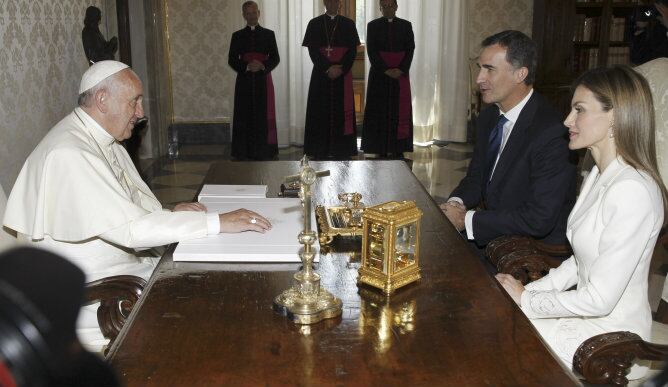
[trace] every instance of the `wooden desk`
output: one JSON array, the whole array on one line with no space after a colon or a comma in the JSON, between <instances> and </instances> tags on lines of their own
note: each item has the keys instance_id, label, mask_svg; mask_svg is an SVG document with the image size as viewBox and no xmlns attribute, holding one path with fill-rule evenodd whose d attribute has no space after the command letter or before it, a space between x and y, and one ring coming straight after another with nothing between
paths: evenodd
<instances>
[{"instance_id":1,"label":"wooden desk","mask_svg":"<svg viewBox=\"0 0 668 387\"><path fill-rule=\"evenodd\" d=\"M361 192L367 205L394 200L416 200L423 213L421 242L422 282L400 290L388 300L372 289L357 290L356 279L359 257L343 253L324 255L318 269L325 287L344 301L343 317L311 326L296 326L272 311L272 299L290 285L295 265L288 265L289 270L278 270L281 266L266 268L248 265L173 263L170 252L163 257L128 325L121 333L110 353L110 361L128 386L235 386L239 385L360 386L520 386L565 387L580 384L549 352L525 316L486 271L404 163L399 161L313 162L315 169L331 169L331 176L318 181L314 191L314 203L336 204L338 192ZM204 182L218 184L268 184L271 197L275 196L283 176L298 173L298 162L265 162L245 163L223 162L212 167Z\"/></svg>"}]
</instances>

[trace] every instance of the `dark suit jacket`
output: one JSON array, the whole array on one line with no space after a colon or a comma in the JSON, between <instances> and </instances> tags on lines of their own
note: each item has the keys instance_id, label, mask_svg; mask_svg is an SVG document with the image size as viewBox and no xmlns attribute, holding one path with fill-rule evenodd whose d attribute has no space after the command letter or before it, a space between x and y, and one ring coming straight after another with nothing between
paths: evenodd
<instances>
[{"instance_id":1,"label":"dark suit jacket","mask_svg":"<svg viewBox=\"0 0 668 387\"><path fill-rule=\"evenodd\" d=\"M521 112L498 162L492 179L488 186L487 158L488 138L499 117L499 109L495 104L483 110L477 120L477 139L473 157L466 176L450 196L462 198L467 208L472 209L484 204L484 209L476 212L473 218L473 232L476 244L483 246L499 236L508 235L527 235L552 244L566 243L565 231L567 218L574 203L576 174L575 167L569 160L567 133L560 116L541 95L535 91Z\"/></svg>"}]
</instances>

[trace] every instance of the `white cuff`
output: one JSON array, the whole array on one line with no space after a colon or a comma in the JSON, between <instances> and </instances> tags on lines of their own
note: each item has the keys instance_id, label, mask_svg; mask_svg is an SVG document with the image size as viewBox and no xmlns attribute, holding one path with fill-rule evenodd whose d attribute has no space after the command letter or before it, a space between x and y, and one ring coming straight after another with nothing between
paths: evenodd
<instances>
[{"instance_id":1,"label":"white cuff","mask_svg":"<svg viewBox=\"0 0 668 387\"><path fill-rule=\"evenodd\" d=\"M464 205L464 203L462 199L458 197L451 197L446 201L449 202L456 202L462 205Z\"/></svg>"},{"instance_id":2,"label":"white cuff","mask_svg":"<svg viewBox=\"0 0 668 387\"><path fill-rule=\"evenodd\" d=\"M206 215L207 227L207 235L216 235L220 233L220 221L219 214L217 213L207 213Z\"/></svg>"},{"instance_id":3,"label":"white cuff","mask_svg":"<svg viewBox=\"0 0 668 387\"><path fill-rule=\"evenodd\" d=\"M474 240L473 227L473 216L476 212L472 210L468 210L465 216L465 226L468 240Z\"/></svg>"}]
</instances>

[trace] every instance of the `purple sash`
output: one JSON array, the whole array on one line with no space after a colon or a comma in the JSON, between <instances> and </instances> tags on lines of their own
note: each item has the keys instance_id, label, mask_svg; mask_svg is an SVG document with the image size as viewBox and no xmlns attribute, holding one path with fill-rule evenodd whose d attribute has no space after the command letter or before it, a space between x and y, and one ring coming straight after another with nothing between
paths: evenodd
<instances>
[{"instance_id":1,"label":"purple sash","mask_svg":"<svg viewBox=\"0 0 668 387\"><path fill-rule=\"evenodd\" d=\"M411 103L412 98L411 95L410 80L407 74L402 74L398 80L399 84L399 108L397 132L397 139L406 139L409 135L410 130L412 106ZM401 51L402 52L380 52L380 55L388 68L398 68L405 56L405 52Z\"/></svg>"},{"instance_id":2,"label":"purple sash","mask_svg":"<svg viewBox=\"0 0 668 387\"><path fill-rule=\"evenodd\" d=\"M266 83L267 99L266 103L267 117L267 143L272 145L277 144L276 112L275 111L275 97L273 81L271 73L267 73L266 76ZM245 62L249 63L255 60L263 62L268 59L268 55L255 52L244 53L242 58Z\"/></svg>"},{"instance_id":3,"label":"purple sash","mask_svg":"<svg viewBox=\"0 0 668 387\"><path fill-rule=\"evenodd\" d=\"M352 71L348 71L344 76L344 121L345 119L344 135L349 135L354 133L354 125L353 121L354 111L354 101L353 84ZM340 64L340 62L344 56L351 48L345 47L333 47L329 48L325 47L320 47L320 53L332 64Z\"/></svg>"}]
</instances>

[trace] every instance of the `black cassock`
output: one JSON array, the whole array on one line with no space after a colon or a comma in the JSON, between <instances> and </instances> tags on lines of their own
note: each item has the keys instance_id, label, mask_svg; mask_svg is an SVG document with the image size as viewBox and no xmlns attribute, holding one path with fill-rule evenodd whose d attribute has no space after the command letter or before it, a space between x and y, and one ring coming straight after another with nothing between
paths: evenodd
<instances>
[{"instance_id":1,"label":"black cassock","mask_svg":"<svg viewBox=\"0 0 668 387\"><path fill-rule=\"evenodd\" d=\"M356 54L356 48L360 43L355 24L352 20L339 15L332 19L325 14L311 20L308 25L302 46L307 47L314 66L311 77L308 96L305 128L304 153L316 159L333 158L346 159L357 154L354 102L351 70ZM326 74L327 69L334 64L342 65L343 75L332 81Z\"/></svg>"},{"instance_id":2,"label":"black cassock","mask_svg":"<svg viewBox=\"0 0 668 387\"><path fill-rule=\"evenodd\" d=\"M374 153L382 155L395 154L413 151L413 129L409 73L415 47L414 36L411 23L403 19L395 17L391 23L387 18L382 17L368 23L367 36L367 50L371 65L369 74L362 140L362 149L367 153ZM399 80L386 76L385 71L392 68L398 68L404 73Z\"/></svg>"},{"instance_id":3,"label":"black cassock","mask_svg":"<svg viewBox=\"0 0 668 387\"><path fill-rule=\"evenodd\" d=\"M275 105L273 83L271 76L271 72L280 62L274 31L258 26L253 30L249 26L234 33L231 41L228 60L229 65L237 72L235 90L232 143L232 156L237 159L250 159L257 160L274 158L278 152L277 143ZM253 73L247 70L247 65L254 59L261 61L265 66L265 70Z\"/></svg>"}]
</instances>

